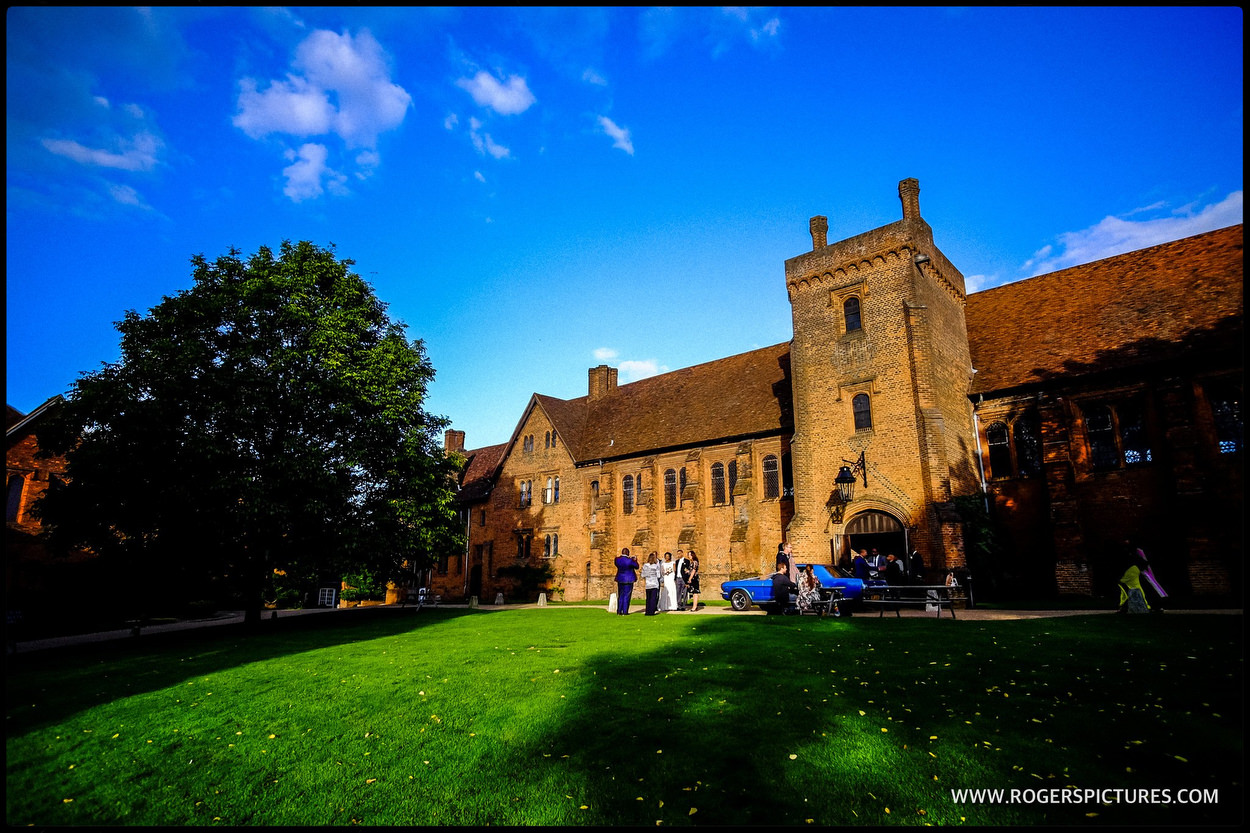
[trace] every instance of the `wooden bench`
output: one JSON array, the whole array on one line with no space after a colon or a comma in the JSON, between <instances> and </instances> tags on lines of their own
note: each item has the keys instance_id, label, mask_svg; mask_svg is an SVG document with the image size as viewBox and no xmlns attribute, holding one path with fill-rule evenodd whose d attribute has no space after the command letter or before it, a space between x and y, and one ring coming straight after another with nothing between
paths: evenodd
<instances>
[{"instance_id":1,"label":"wooden bench","mask_svg":"<svg viewBox=\"0 0 1250 833\"><path fill-rule=\"evenodd\" d=\"M901 609L905 607L932 606L936 607L936 614L939 619L944 608L950 611L952 619L956 618L954 610L955 600L952 595L952 588L945 585L897 585L887 586L866 587L860 602L867 608L876 607L879 611L879 616L883 616L886 609L894 609L897 617L901 617Z\"/></svg>"}]
</instances>

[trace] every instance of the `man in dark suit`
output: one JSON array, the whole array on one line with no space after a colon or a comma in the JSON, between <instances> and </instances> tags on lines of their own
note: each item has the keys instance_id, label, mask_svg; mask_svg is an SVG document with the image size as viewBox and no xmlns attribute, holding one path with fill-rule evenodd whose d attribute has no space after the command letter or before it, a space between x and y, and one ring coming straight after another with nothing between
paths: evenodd
<instances>
[{"instance_id":1,"label":"man in dark suit","mask_svg":"<svg viewBox=\"0 0 1250 833\"><path fill-rule=\"evenodd\" d=\"M614 563L617 569L616 581L618 585L617 615L628 615L631 596L634 584L636 583L639 564L630 554L628 548L623 548L620 556L616 557Z\"/></svg>"}]
</instances>

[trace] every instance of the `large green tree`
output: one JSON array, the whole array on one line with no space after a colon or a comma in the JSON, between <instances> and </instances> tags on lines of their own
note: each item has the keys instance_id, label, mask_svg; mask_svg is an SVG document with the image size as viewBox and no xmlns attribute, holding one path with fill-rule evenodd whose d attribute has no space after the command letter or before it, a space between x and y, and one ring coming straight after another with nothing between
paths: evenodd
<instances>
[{"instance_id":1,"label":"large green tree","mask_svg":"<svg viewBox=\"0 0 1250 833\"><path fill-rule=\"evenodd\" d=\"M38 437L42 447L67 456L67 483L49 491L38 510L55 544L88 547L113 562L138 595L160 592L202 599L212 585L240 596L251 621L259 618L264 591L275 569L312 579L361 566L389 577L463 546L453 504L452 476L459 462L443 454L441 433L447 422L426 413L422 405L434 373L421 341L409 341L366 282L349 270L353 263L308 242L283 243L277 257L266 247L244 260L236 249L210 263L203 256L192 257L194 286L159 302L145 317L129 310L116 326L121 334L121 359L77 380L63 404Z\"/></svg>"}]
</instances>

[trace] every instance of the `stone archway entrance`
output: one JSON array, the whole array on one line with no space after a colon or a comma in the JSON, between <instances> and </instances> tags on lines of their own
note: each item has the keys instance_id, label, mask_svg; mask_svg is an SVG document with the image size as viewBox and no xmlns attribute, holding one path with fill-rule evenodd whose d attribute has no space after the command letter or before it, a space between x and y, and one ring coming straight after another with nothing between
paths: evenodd
<instances>
[{"instance_id":1,"label":"stone archway entrance","mask_svg":"<svg viewBox=\"0 0 1250 833\"><path fill-rule=\"evenodd\" d=\"M847 522L844 537L848 548L857 551L864 547L871 551L874 547L883 555L894 554L905 562L909 547L906 530L902 523L895 517L885 512L874 510L868 510L853 517Z\"/></svg>"}]
</instances>

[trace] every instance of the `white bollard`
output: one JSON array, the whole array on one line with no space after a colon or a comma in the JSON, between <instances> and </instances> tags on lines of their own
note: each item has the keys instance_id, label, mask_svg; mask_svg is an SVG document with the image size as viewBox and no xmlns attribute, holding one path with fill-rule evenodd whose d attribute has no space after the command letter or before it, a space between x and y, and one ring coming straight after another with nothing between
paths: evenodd
<instances>
[{"instance_id":1,"label":"white bollard","mask_svg":"<svg viewBox=\"0 0 1250 833\"><path fill-rule=\"evenodd\" d=\"M541 592L538 597L537 606L542 607L547 606L547 597L545 592Z\"/></svg>"},{"instance_id":2,"label":"white bollard","mask_svg":"<svg viewBox=\"0 0 1250 833\"><path fill-rule=\"evenodd\" d=\"M504 597L502 592L497 592L494 604L497 605L504 605Z\"/></svg>"},{"instance_id":3,"label":"white bollard","mask_svg":"<svg viewBox=\"0 0 1250 833\"><path fill-rule=\"evenodd\" d=\"M472 609L476 609L479 605L478 596L474 595L470 596L469 603L469 607Z\"/></svg>"},{"instance_id":4,"label":"white bollard","mask_svg":"<svg viewBox=\"0 0 1250 833\"><path fill-rule=\"evenodd\" d=\"M607 611L611 613L616 612L617 608L617 594L614 592L610 594L607 607Z\"/></svg>"}]
</instances>

